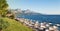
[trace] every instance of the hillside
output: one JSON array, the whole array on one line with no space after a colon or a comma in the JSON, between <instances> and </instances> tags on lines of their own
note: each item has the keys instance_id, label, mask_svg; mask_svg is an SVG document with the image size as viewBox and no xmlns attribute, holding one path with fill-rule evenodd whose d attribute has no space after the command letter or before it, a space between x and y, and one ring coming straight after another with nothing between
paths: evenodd
<instances>
[{"instance_id":1,"label":"hillside","mask_svg":"<svg viewBox=\"0 0 60 31\"><path fill-rule=\"evenodd\" d=\"M16 21L14 19L4 18L3 19L3 20L8 22L9 24L9 26L5 29L1 30L4 31L31 31L33 30L29 28Z\"/></svg>"}]
</instances>

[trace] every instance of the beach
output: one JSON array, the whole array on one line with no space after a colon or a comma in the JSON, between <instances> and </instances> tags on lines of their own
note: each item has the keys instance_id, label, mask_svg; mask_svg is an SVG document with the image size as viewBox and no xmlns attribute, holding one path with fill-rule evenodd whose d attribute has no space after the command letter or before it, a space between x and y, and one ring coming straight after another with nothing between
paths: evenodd
<instances>
[{"instance_id":1,"label":"beach","mask_svg":"<svg viewBox=\"0 0 60 31\"><path fill-rule=\"evenodd\" d=\"M30 28L31 28L35 31L60 31L58 26L60 26L60 24L53 25L52 23L43 22L39 23L38 21L33 22L33 20L26 19L22 18L16 18L16 20L20 22L24 25L25 25Z\"/></svg>"}]
</instances>

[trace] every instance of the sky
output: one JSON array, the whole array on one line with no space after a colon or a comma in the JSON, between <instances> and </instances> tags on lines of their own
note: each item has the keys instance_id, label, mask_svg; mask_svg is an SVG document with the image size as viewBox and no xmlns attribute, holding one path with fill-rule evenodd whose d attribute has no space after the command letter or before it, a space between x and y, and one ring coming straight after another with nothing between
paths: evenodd
<instances>
[{"instance_id":1,"label":"sky","mask_svg":"<svg viewBox=\"0 0 60 31\"><path fill-rule=\"evenodd\" d=\"M9 8L14 9L18 9L16 8L24 10L29 9L32 11L44 14L59 14L60 16L60 0L7 0L8 4L9 4Z\"/></svg>"}]
</instances>

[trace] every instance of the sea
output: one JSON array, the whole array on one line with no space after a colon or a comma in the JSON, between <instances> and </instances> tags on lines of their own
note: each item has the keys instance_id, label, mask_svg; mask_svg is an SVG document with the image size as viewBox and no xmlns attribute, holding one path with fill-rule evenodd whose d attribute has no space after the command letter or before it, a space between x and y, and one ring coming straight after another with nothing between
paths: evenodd
<instances>
[{"instance_id":1,"label":"sea","mask_svg":"<svg viewBox=\"0 0 60 31\"><path fill-rule=\"evenodd\" d=\"M15 16L18 18L23 18L33 20L41 22L47 22L55 24L60 24L60 15L48 15L36 14L19 14Z\"/></svg>"}]
</instances>

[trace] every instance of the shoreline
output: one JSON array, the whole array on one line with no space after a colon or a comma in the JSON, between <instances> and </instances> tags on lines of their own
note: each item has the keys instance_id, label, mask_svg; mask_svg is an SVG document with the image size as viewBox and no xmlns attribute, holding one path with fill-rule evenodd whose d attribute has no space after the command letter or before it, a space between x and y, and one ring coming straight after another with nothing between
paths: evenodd
<instances>
[{"instance_id":1,"label":"shoreline","mask_svg":"<svg viewBox=\"0 0 60 31\"><path fill-rule=\"evenodd\" d=\"M60 26L60 24L52 25L52 23L47 23L45 22L41 23L43 22L39 23L38 21L33 22L33 20L26 19L22 18L15 18L16 20L20 22L24 25L25 25L30 28L31 28L36 31L44 31L49 30L49 31L53 30L56 31L60 31L59 27L57 26Z\"/></svg>"}]
</instances>

